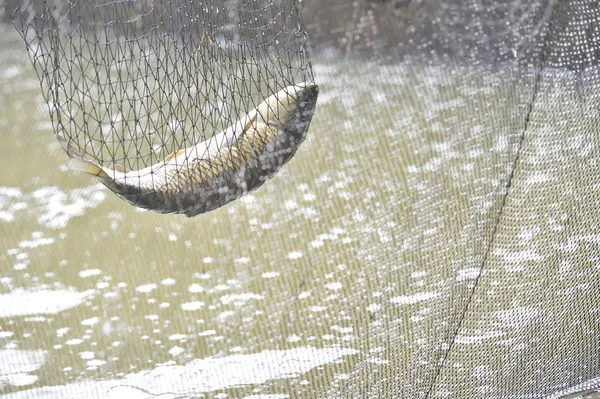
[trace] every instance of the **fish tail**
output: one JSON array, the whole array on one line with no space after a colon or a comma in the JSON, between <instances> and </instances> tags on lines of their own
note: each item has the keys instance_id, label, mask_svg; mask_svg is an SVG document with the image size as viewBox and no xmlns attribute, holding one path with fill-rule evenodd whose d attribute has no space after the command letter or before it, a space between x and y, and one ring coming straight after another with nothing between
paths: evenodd
<instances>
[{"instance_id":1,"label":"fish tail","mask_svg":"<svg viewBox=\"0 0 600 399\"><path fill-rule=\"evenodd\" d=\"M99 166L89 161L77 158L70 158L67 162L68 167L73 170L86 173L104 179L108 179L112 180L108 174Z\"/></svg>"}]
</instances>

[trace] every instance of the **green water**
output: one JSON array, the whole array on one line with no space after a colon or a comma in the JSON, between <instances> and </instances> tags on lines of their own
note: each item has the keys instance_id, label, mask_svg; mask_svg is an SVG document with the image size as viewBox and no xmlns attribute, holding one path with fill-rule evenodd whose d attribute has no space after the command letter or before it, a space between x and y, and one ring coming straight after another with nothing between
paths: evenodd
<instances>
[{"instance_id":1,"label":"green water","mask_svg":"<svg viewBox=\"0 0 600 399\"><path fill-rule=\"evenodd\" d=\"M213 397L217 398L374 397L370 392L384 392L383 397L417 397L432 385L440 354L457 324L487 252L523 129L534 76L483 73L444 66L412 69L315 59L316 79L322 90L307 140L287 166L262 188L212 213L193 218L140 211L122 201L88 177L66 171L66 156L55 139L40 87L21 41L7 27L0 36L0 135L0 391L8 398L36 397L135 398ZM539 347L527 356L506 356L506 363L484 366L486 355L507 342L527 353L539 314L548 314L543 304L527 305L525 299L517 300L519 289L527 288L528 298L540 298L540 275L526 275L497 291L498 280L544 265L537 256L524 254L513 271L502 265L502 247L489 256L501 259L487 268L478 306L487 321L479 326L477 317L463 328L457 350L468 358L449 362L451 373L439 377L434 391L443 396L450 386L458 392L498 394L505 385L485 379L509 366L533 367ZM513 207L522 215L543 215L526 234L535 235L535 225L565 225L561 204L553 191L544 202L529 197ZM594 267L581 263L593 290L598 284ZM525 163L543 162L545 153L525 152ZM557 133L549 148L561 148L564 139ZM498 245L522 251L512 238ZM573 188L576 193L591 187L591 181ZM472 385L453 386L453 376ZM517 384L511 389L516 395L527 390ZM525 180L535 174L524 170L518 177ZM568 337L561 320L552 321ZM534 253L549 246L531 244ZM574 286L578 277L563 276Z\"/></svg>"}]
</instances>

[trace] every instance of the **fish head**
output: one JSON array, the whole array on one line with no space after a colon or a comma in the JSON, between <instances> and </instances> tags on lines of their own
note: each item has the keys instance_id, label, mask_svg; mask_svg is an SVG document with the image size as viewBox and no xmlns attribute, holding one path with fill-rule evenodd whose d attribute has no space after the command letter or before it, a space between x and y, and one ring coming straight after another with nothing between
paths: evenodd
<instances>
[{"instance_id":1,"label":"fish head","mask_svg":"<svg viewBox=\"0 0 600 399\"><path fill-rule=\"evenodd\" d=\"M270 125L277 124L280 129L293 136L303 139L305 136L313 116L315 109L319 91L318 85L304 82L287 87L270 97L257 108L258 112Z\"/></svg>"}]
</instances>

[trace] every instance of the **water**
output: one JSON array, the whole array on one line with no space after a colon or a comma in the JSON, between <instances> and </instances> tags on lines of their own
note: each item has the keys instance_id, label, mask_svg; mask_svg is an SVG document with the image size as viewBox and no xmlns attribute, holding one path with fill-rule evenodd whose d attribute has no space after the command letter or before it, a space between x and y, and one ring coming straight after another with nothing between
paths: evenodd
<instances>
[{"instance_id":1,"label":"water","mask_svg":"<svg viewBox=\"0 0 600 399\"><path fill-rule=\"evenodd\" d=\"M55 139L36 77L20 40L5 26L0 36L0 128L3 137L0 152L0 391L5 397L160 398L212 397L217 398L374 397L372 392L385 392L382 397L420 397L433 383L441 355L447 348L487 254L523 129L534 76L455 69L447 66L413 68L342 63L325 59L314 61L321 93L308 138L291 162L262 188L214 212L191 219L140 211L119 199L88 176L72 174L64 166L66 156ZM551 276L526 272L544 267L544 250L553 243L524 247L501 239L486 270L476 314L456 339L458 361L454 358L432 392L444 396L446 392L499 395L507 389L517 396L527 391L526 385L509 385L489 377L517 364L534 371L536 360L557 350L532 347L542 316L551 317L551 310L536 302ZM523 215L544 215L518 234L525 240L548 223L564 226L562 205L554 191L546 202L516 196ZM544 162L543 149L563 148L559 133L550 147L532 146L524 162ZM596 268L582 263L588 295L597 296ZM552 319L552 330L569 337L566 319ZM564 381L578 380L556 363L549 368ZM554 294L561 295L581 280L575 274L562 276L568 283ZM520 179L557 179L523 170ZM582 321L592 333L598 326L583 316ZM490 352L507 362L489 364ZM590 184L571 187L580 195ZM509 345L513 354L504 356L502 345ZM518 299L516 286L529 295ZM589 359L584 348L574 356ZM558 351L574 352L568 345Z\"/></svg>"}]
</instances>

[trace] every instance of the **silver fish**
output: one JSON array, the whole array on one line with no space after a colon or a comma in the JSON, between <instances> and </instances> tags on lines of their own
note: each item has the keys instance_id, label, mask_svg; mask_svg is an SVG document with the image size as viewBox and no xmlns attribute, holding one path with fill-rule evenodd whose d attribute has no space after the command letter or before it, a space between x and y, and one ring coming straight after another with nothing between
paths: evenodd
<instances>
[{"instance_id":1,"label":"silver fish","mask_svg":"<svg viewBox=\"0 0 600 399\"><path fill-rule=\"evenodd\" d=\"M135 206L161 213L175 213L193 217L220 207L259 187L289 161L305 138L314 112L319 90L317 84L301 83L288 87L269 97L257 107L224 131L205 141L169 155L165 160L140 170L126 172L113 167L104 167L83 158L73 157L67 162L70 168L96 176L106 186L121 198ZM63 149L67 145L63 140Z\"/></svg>"}]
</instances>

